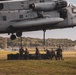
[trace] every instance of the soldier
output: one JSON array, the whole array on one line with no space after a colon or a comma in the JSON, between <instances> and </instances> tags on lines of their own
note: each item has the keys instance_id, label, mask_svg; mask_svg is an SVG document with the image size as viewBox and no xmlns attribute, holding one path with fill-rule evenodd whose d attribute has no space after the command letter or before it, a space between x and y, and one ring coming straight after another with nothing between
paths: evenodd
<instances>
[{"instance_id":1,"label":"soldier","mask_svg":"<svg viewBox=\"0 0 76 75\"><path fill-rule=\"evenodd\" d=\"M51 51L47 49L43 50L46 51L46 57L45 58L47 59L51 57Z\"/></svg>"},{"instance_id":2,"label":"soldier","mask_svg":"<svg viewBox=\"0 0 76 75\"><path fill-rule=\"evenodd\" d=\"M62 55L62 50L60 45L59 48L55 51L57 52L56 55L56 59L59 60L61 60L59 59L63 60Z\"/></svg>"},{"instance_id":3,"label":"soldier","mask_svg":"<svg viewBox=\"0 0 76 75\"><path fill-rule=\"evenodd\" d=\"M55 57L56 58L55 52L52 48L51 53L51 61L52 59L53 58Z\"/></svg>"},{"instance_id":4,"label":"soldier","mask_svg":"<svg viewBox=\"0 0 76 75\"><path fill-rule=\"evenodd\" d=\"M36 54L36 59L40 59L40 55L39 50L36 46L36 51L35 56Z\"/></svg>"},{"instance_id":5,"label":"soldier","mask_svg":"<svg viewBox=\"0 0 76 75\"><path fill-rule=\"evenodd\" d=\"M29 59L29 52L27 48L26 47L25 54L25 59Z\"/></svg>"},{"instance_id":6,"label":"soldier","mask_svg":"<svg viewBox=\"0 0 76 75\"><path fill-rule=\"evenodd\" d=\"M47 48L46 50L46 57L49 58L50 56L50 52Z\"/></svg>"},{"instance_id":7,"label":"soldier","mask_svg":"<svg viewBox=\"0 0 76 75\"><path fill-rule=\"evenodd\" d=\"M25 49L21 48L19 50L20 59L23 59L23 54L24 50Z\"/></svg>"}]
</instances>

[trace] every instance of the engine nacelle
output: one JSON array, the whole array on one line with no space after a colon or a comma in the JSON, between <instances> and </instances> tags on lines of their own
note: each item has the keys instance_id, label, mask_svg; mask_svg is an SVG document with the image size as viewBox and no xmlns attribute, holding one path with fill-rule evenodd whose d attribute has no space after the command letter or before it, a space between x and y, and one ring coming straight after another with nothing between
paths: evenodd
<instances>
[{"instance_id":1,"label":"engine nacelle","mask_svg":"<svg viewBox=\"0 0 76 75\"><path fill-rule=\"evenodd\" d=\"M56 4L55 10L56 9L60 9L67 6L67 2L64 0L58 0Z\"/></svg>"},{"instance_id":2,"label":"engine nacelle","mask_svg":"<svg viewBox=\"0 0 76 75\"><path fill-rule=\"evenodd\" d=\"M28 6L34 10L39 11L49 11L54 9L55 7L55 3L53 2L50 2L46 3L37 3L35 4L33 3Z\"/></svg>"},{"instance_id":3,"label":"engine nacelle","mask_svg":"<svg viewBox=\"0 0 76 75\"><path fill-rule=\"evenodd\" d=\"M58 1L47 2L39 3L34 3L36 4L33 3L29 5L30 8L37 11L46 11L57 10L63 8L67 6L67 2L64 0L60 0Z\"/></svg>"}]
</instances>

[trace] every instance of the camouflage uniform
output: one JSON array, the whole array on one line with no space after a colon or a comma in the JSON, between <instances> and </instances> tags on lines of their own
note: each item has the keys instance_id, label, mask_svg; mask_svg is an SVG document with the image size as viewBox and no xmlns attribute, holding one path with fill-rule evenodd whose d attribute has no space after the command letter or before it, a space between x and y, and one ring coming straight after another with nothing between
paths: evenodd
<instances>
[{"instance_id":1,"label":"camouflage uniform","mask_svg":"<svg viewBox=\"0 0 76 75\"><path fill-rule=\"evenodd\" d=\"M51 61L53 57L54 59L54 56L56 60L56 58L55 51L53 50L51 50Z\"/></svg>"},{"instance_id":2,"label":"camouflage uniform","mask_svg":"<svg viewBox=\"0 0 76 75\"><path fill-rule=\"evenodd\" d=\"M25 54L25 59L29 59L29 52L27 48L26 47Z\"/></svg>"},{"instance_id":3,"label":"camouflage uniform","mask_svg":"<svg viewBox=\"0 0 76 75\"><path fill-rule=\"evenodd\" d=\"M36 54L36 59L40 59L40 54L38 48L36 46L36 51L35 56Z\"/></svg>"},{"instance_id":4,"label":"camouflage uniform","mask_svg":"<svg viewBox=\"0 0 76 75\"><path fill-rule=\"evenodd\" d=\"M19 51L19 58L22 59L23 59L23 53L24 51L22 47Z\"/></svg>"},{"instance_id":5,"label":"camouflage uniform","mask_svg":"<svg viewBox=\"0 0 76 75\"><path fill-rule=\"evenodd\" d=\"M59 48L55 51L57 51L56 56L57 58L55 59L59 60L61 60L59 59L63 60L62 55L62 50L59 45Z\"/></svg>"}]
</instances>

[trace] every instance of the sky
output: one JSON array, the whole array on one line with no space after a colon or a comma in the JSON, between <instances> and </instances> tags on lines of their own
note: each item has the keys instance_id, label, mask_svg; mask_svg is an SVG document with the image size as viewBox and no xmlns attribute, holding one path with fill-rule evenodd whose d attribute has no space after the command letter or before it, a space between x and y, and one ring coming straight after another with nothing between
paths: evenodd
<instances>
[{"instance_id":1,"label":"sky","mask_svg":"<svg viewBox=\"0 0 76 75\"><path fill-rule=\"evenodd\" d=\"M46 33L46 39L49 38L62 39L67 39L76 40L76 27L72 28L69 28L61 29L47 30ZM23 32L23 37L27 37L40 38L42 39L43 37L43 31L34 31L30 32ZM69 4L70 3L76 5L76 0L67 0ZM0 34L0 36L5 37L10 37L10 35L6 34Z\"/></svg>"}]
</instances>

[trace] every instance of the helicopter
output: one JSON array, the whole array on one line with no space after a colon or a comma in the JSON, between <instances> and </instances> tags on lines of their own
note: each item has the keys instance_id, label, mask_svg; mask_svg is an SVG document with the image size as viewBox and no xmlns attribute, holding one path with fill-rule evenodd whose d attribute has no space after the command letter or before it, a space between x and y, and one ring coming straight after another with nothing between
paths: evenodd
<instances>
[{"instance_id":1,"label":"helicopter","mask_svg":"<svg viewBox=\"0 0 76 75\"><path fill-rule=\"evenodd\" d=\"M72 5L68 5L67 1L65 0L29 0L13 1L2 1L4 0L0 1L0 32L1 34L6 33L11 34L10 37L11 41L12 40L16 39L16 37L20 37L22 36L22 32L34 31L43 30L44 32L43 36L44 38L44 44L45 42L45 34L46 30L57 29L67 28L74 27L76 26L76 7Z\"/></svg>"}]
</instances>

